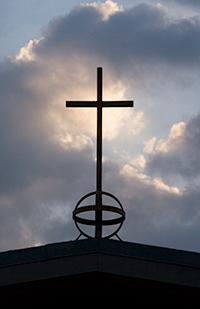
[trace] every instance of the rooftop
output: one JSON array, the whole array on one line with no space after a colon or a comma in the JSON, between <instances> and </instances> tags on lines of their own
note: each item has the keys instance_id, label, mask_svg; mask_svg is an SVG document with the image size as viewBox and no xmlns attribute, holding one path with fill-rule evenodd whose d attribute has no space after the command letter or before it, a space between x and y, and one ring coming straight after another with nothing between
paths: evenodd
<instances>
[{"instance_id":1,"label":"rooftop","mask_svg":"<svg viewBox=\"0 0 200 309\"><path fill-rule=\"evenodd\" d=\"M119 293L126 294L126 297L132 296L137 286L137 295L145 291L145 295L153 296L152 288L155 287L156 295L159 290L163 297L167 298L176 292L176 295L186 295L189 291L193 301L200 293L200 253L183 251L138 244L107 239L97 238L89 239L52 244L36 247L4 252L0 253L0 293L3 291L5 299L9 299L11 294L14 295L14 299L18 299L19 293L19 288L23 296L23 300L29 295L27 299L32 299L32 293L37 289L39 297L45 299L45 293L47 293L49 298L51 294L61 293L63 287L64 289L63 296L67 294L73 297L77 293L83 297L88 294L88 291L94 295L96 293L109 291L109 295Z\"/></svg>"}]
</instances>

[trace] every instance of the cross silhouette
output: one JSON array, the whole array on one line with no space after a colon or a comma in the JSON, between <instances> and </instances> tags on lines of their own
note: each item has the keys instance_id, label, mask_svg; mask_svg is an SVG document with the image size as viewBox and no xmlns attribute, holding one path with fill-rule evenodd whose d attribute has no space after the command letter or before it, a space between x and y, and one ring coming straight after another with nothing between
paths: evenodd
<instances>
[{"instance_id":1,"label":"cross silhouette","mask_svg":"<svg viewBox=\"0 0 200 309\"><path fill-rule=\"evenodd\" d=\"M95 223L96 221L95 228L95 237L102 237L102 108L106 107L110 108L117 107L133 107L133 101L102 101L102 68L98 66L97 71L97 101L66 101L66 107L76 107L80 108L85 107L91 108L92 107L97 107L97 155L96 178L96 192Z\"/></svg>"}]
</instances>

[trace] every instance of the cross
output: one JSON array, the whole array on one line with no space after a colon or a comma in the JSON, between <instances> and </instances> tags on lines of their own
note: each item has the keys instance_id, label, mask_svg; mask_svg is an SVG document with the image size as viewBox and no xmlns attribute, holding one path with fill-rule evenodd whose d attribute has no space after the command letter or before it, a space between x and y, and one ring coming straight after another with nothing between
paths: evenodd
<instances>
[{"instance_id":1,"label":"cross","mask_svg":"<svg viewBox=\"0 0 200 309\"><path fill-rule=\"evenodd\" d=\"M108 107L106 108L121 107L133 107L133 101L102 101L102 68L98 66L97 71L97 101L66 101L66 107L76 107L80 108L85 107L91 108L92 107L97 107L97 154L96 177L96 198L95 219L96 223L95 228L95 237L101 237L102 235L102 198L102 109Z\"/></svg>"}]
</instances>

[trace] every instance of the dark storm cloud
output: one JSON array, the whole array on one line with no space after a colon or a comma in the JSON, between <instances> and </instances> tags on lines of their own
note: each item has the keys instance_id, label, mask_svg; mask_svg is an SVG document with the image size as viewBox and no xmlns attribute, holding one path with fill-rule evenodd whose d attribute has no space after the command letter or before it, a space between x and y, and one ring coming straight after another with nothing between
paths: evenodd
<instances>
[{"instance_id":1,"label":"dark storm cloud","mask_svg":"<svg viewBox=\"0 0 200 309\"><path fill-rule=\"evenodd\" d=\"M157 186L147 178L139 177L133 173L128 168L127 173L120 173L119 168L121 167L109 163L104 165L107 172L105 182L107 188L117 196L119 196L126 210L126 220L123 228L120 234L123 239L141 243L152 244L167 247L191 250L199 250L199 239L198 235L200 231L199 223L200 219L200 209L199 205L200 191L198 187L194 188L189 188L183 191L175 191ZM114 182L114 186L108 185L112 182Z\"/></svg>"},{"instance_id":2,"label":"dark storm cloud","mask_svg":"<svg viewBox=\"0 0 200 309\"><path fill-rule=\"evenodd\" d=\"M73 51L75 53L80 51L85 54L95 55L107 61L117 67L133 64L137 64L138 61L153 61L154 65L159 62L165 62L169 64L180 64L184 66L190 64L195 65L199 63L200 55L200 43L199 39L200 29L200 21L198 17L184 18L176 20L170 18L161 6L151 6L147 4L141 4L134 8L118 12L110 16L108 20L102 20L101 13L97 11L94 7L79 7L74 10L68 15L56 19L51 22L44 33L45 37L44 41L39 45L38 49L42 52L46 53L54 51L60 53Z\"/></svg>"}]
</instances>

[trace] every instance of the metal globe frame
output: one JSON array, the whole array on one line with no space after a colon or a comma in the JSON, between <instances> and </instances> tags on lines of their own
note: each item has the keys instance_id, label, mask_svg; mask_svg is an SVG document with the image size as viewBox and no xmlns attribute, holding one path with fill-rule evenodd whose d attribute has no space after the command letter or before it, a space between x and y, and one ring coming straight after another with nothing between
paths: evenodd
<instances>
[{"instance_id":1,"label":"metal globe frame","mask_svg":"<svg viewBox=\"0 0 200 309\"><path fill-rule=\"evenodd\" d=\"M79 238L82 234L83 235L87 238L93 238L92 236L85 232L80 228L79 224L93 226L94 226L96 230L98 223L96 219L90 219L84 218L79 216L79 214L92 211L110 212L120 215L116 218L108 219L102 219L100 223L102 227L105 226L119 225L115 230L115 231L102 238L110 238L116 235L119 239L118 232L121 228L125 219L125 212L121 203L118 198L113 195L113 194L103 191L100 194L108 196L113 199L117 202L118 206L106 205L102 205L98 206L94 204L95 205L87 205L81 206L81 204L84 200L93 195L97 196L97 192L96 191L87 194L80 199L77 204L73 212L73 219L75 222L76 226L80 233Z\"/></svg>"}]
</instances>

